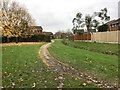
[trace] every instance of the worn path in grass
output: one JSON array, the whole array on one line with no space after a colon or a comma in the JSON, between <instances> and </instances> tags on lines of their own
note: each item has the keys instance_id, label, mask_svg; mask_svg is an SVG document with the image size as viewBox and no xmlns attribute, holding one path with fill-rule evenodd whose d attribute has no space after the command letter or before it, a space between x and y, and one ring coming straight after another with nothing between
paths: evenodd
<instances>
[{"instance_id":1,"label":"worn path in grass","mask_svg":"<svg viewBox=\"0 0 120 90\"><path fill-rule=\"evenodd\" d=\"M18 43L1 43L0 46L18 46L25 45L36 44L40 44L44 42L20 42Z\"/></svg>"},{"instance_id":2,"label":"worn path in grass","mask_svg":"<svg viewBox=\"0 0 120 90\"><path fill-rule=\"evenodd\" d=\"M41 58L45 65L46 64L49 68L53 69L53 70L61 75L60 82L58 87L61 88L63 87L62 82L63 84L63 79L62 78L63 74L68 74L75 78L79 79L80 80L84 80L88 83L91 83L99 87L106 88L116 88L117 86L110 85L110 84L104 81L99 81L95 78L82 73L83 72L78 72L80 71L76 70L72 67L67 64L61 62L57 60L53 57L52 57L48 51L48 47L55 41L52 41L52 43L48 43L43 45L40 49L39 53Z\"/></svg>"}]
</instances>

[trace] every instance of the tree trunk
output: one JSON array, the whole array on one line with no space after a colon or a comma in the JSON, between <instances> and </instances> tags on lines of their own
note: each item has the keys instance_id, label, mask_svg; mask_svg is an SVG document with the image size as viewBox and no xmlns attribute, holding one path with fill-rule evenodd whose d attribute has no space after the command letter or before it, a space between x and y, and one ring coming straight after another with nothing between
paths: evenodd
<instances>
[{"instance_id":1,"label":"tree trunk","mask_svg":"<svg viewBox=\"0 0 120 90\"><path fill-rule=\"evenodd\" d=\"M18 37L16 37L16 43L18 43Z\"/></svg>"},{"instance_id":2,"label":"tree trunk","mask_svg":"<svg viewBox=\"0 0 120 90\"><path fill-rule=\"evenodd\" d=\"M9 37L7 37L7 43L11 42L9 41Z\"/></svg>"},{"instance_id":3,"label":"tree trunk","mask_svg":"<svg viewBox=\"0 0 120 90\"><path fill-rule=\"evenodd\" d=\"M89 26L87 24L87 32L89 32Z\"/></svg>"}]
</instances>

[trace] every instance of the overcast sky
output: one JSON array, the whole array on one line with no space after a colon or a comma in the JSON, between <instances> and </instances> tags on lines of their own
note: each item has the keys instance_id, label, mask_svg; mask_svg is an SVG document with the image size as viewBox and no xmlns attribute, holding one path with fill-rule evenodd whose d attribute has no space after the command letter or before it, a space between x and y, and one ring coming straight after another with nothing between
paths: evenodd
<instances>
[{"instance_id":1,"label":"overcast sky","mask_svg":"<svg viewBox=\"0 0 120 90\"><path fill-rule=\"evenodd\" d=\"M118 1L120 0L15 0L18 1L22 4L25 5L28 10L31 14L32 16L36 21L37 25L39 25L43 27L44 31L48 31L57 32L58 30L62 30L71 29L72 27L72 19L75 17L76 13L80 12L84 15L87 14L91 14L96 11L99 11L105 7L107 7L108 11L108 15L112 16L111 17L111 20L119 18L118 17Z\"/></svg>"}]
</instances>

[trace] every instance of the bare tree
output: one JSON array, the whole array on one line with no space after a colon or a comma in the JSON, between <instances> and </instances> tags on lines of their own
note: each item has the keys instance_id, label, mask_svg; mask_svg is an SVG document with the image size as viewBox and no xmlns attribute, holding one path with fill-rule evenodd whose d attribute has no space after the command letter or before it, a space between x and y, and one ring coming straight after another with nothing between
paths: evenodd
<instances>
[{"instance_id":1,"label":"bare tree","mask_svg":"<svg viewBox=\"0 0 120 90\"><path fill-rule=\"evenodd\" d=\"M103 24L110 20L110 16L107 15L108 11L107 8L103 8L103 10L102 8L100 12L95 12L96 16L99 16L97 17L101 18L101 20L102 24Z\"/></svg>"},{"instance_id":2,"label":"bare tree","mask_svg":"<svg viewBox=\"0 0 120 90\"><path fill-rule=\"evenodd\" d=\"M91 32L92 26L93 21L92 23L93 17L88 14L88 15L85 16L85 24L87 28L87 31L90 32Z\"/></svg>"},{"instance_id":3,"label":"bare tree","mask_svg":"<svg viewBox=\"0 0 120 90\"><path fill-rule=\"evenodd\" d=\"M94 27L95 31L99 25L102 24L102 25L108 21L110 20L110 16L107 15L108 10L106 9L108 8L103 8L105 9L100 9L102 10L98 12L94 12L92 15L88 14L84 17L86 18L82 18L82 13L77 13L75 18L74 18L72 22L73 24L73 29L72 30L74 31L81 27L82 27L86 26L87 30L87 32L93 32L91 31ZM98 17L102 20L100 21L97 19L94 18Z\"/></svg>"},{"instance_id":4,"label":"bare tree","mask_svg":"<svg viewBox=\"0 0 120 90\"><path fill-rule=\"evenodd\" d=\"M73 32L74 34L76 29L77 30L81 27L82 27L83 20L82 19L82 13L80 12L76 14L76 17L72 20L73 26L73 30L72 28Z\"/></svg>"}]
</instances>

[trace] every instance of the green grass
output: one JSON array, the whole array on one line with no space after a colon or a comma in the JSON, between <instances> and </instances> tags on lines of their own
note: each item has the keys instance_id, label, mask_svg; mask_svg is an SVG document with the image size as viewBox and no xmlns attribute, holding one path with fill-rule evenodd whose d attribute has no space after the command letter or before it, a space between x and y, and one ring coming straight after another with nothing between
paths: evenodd
<instances>
[{"instance_id":1,"label":"green grass","mask_svg":"<svg viewBox=\"0 0 120 90\"><path fill-rule=\"evenodd\" d=\"M31 88L34 84L35 83L35 87L57 87L57 83L55 80L54 82L55 74L46 67L42 62L39 57L38 52L39 49L41 45L24 45L22 46L11 46L3 47L2 50L2 81L3 87L7 87L26 88Z\"/></svg>"},{"instance_id":2,"label":"green grass","mask_svg":"<svg viewBox=\"0 0 120 90\"><path fill-rule=\"evenodd\" d=\"M8 46L2 47L2 84L4 88L31 88L35 85L36 88L54 88L58 87L59 83L59 80L54 80L59 77L59 73L54 72L45 65L43 64L41 59L40 58L38 53L39 49L40 48L42 44L37 44L35 45L30 45L12 46ZM81 80L76 80L72 78L72 77L68 75L64 75L63 77L65 78L64 83L63 81L64 85L63 87L72 88L72 87L76 88L81 87L85 88L86 87L88 88L93 87L97 87L92 84L87 84L85 81ZM84 85L83 87L83 83L86 83L85 87Z\"/></svg>"},{"instance_id":3,"label":"green grass","mask_svg":"<svg viewBox=\"0 0 120 90\"><path fill-rule=\"evenodd\" d=\"M81 49L76 48L64 45L61 41L62 40L57 40L50 46L49 51L54 57L61 61L70 65L71 66L72 66L77 69L89 75L96 77L97 79L107 81L111 83L117 83L118 81L118 58L117 56L104 54L92 51Z\"/></svg>"},{"instance_id":4,"label":"green grass","mask_svg":"<svg viewBox=\"0 0 120 90\"><path fill-rule=\"evenodd\" d=\"M73 47L87 50L96 52L108 54L113 55L118 55L118 44L113 44L105 43L101 43L87 42L75 42L68 40L63 40L63 43L66 45Z\"/></svg>"},{"instance_id":5,"label":"green grass","mask_svg":"<svg viewBox=\"0 0 120 90\"><path fill-rule=\"evenodd\" d=\"M63 83L64 83L63 89L64 88L70 88L68 87L73 88L96 88L94 89L98 88L100 88L96 86L91 83L88 83L83 80L80 80L76 78L74 78L69 75L64 75L64 77L65 79Z\"/></svg>"},{"instance_id":6,"label":"green grass","mask_svg":"<svg viewBox=\"0 0 120 90\"><path fill-rule=\"evenodd\" d=\"M2 47L0 45L0 86L2 86Z\"/></svg>"}]
</instances>

